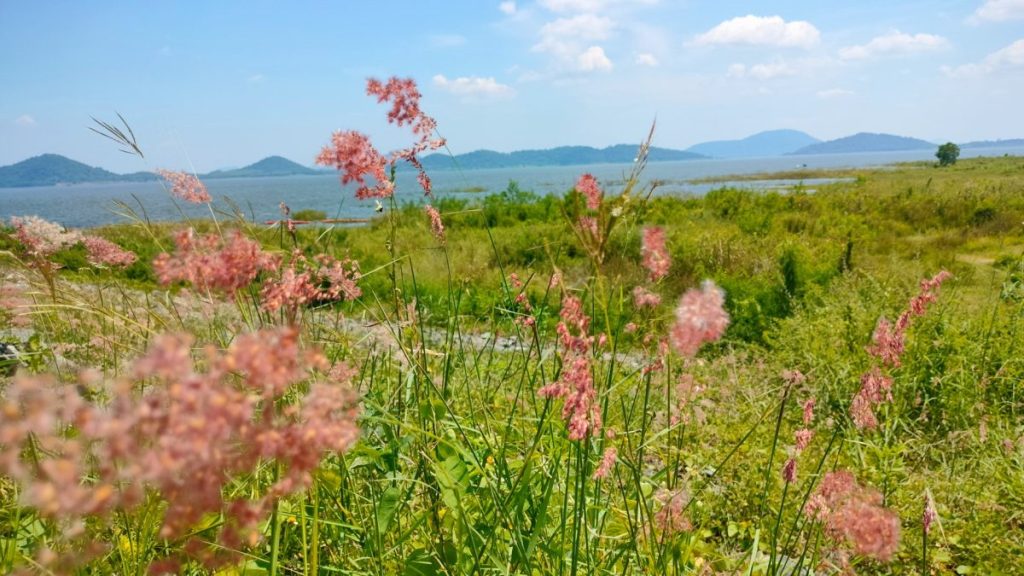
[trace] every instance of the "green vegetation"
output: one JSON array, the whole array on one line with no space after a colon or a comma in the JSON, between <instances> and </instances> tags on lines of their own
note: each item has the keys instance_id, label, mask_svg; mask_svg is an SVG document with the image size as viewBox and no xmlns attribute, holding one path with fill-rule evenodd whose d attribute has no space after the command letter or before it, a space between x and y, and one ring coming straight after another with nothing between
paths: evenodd
<instances>
[{"instance_id":1,"label":"green vegetation","mask_svg":"<svg viewBox=\"0 0 1024 576\"><path fill-rule=\"evenodd\" d=\"M960 153L960 147L951 142L947 142L947 143L940 145L935 155L938 158L940 166L949 166L955 164Z\"/></svg>"},{"instance_id":2,"label":"green vegetation","mask_svg":"<svg viewBox=\"0 0 1024 576\"><path fill-rule=\"evenodd\" d=\"M439 199L446 241L434 241L421 205L394 206L365 228L300 227L293 236L240 221L191 223L203 234L240 230L281 256L326 254L360 261L362 297L346 303L305 302L295 319L305 345L319 347L332 367L351 366L295 385L269 405L275 424L288 420L308 388L321 381L351 386L361 395L360 440L318 462L309 484L274 501L256 525L257 538L225 544L233 554L224 574L748 574L837 573L844 563L858 574L1013 574L1024 556L1024 395L1020 344L1024 311L1024 158L978 158L937 170L930 162L813 174L845 180L784 193L722 188L698 199L607 195L596 212L575 192L562 199L521 190L514 182L498 195ZM261 308L258 283L275 278L268 270L233 296L159 285L151 261L172 248L174 227L140 223L92 231L138 254L140 260L126 269L95 268L78 245L53 256L62 268L57 292L50 296L10 230L1 231L0 326L23 350L21 374L55 372L96 403L111 399L99 381L135 372L132 363L162 332L188 332L198 365L212 363L240 334L280 324L285 315ZM132 507L74 525L23 503L28 487L0 479L0 570L30 569L44 547L86 562L87 573L143 573L150 564L177 557L187 540L160 535L165 505L154 491ZM902 521L899 548L887 563L853 552L801 511L831 470L848 470ZM606 435L568 440L562 400L537 394L571 369L555 328L566 296L579 297L595 338L591 372ZM875 362L867 351L880 318L895 320L921 289L918 282L942 270L952 272L925 314L913 319L899 367L890 367L892 400L879 405L877 430L859 430L850 418L851 402ZM724 289L731 322L723 338L704 347L695 358L657 351L674 322L678 298L708 278ZM261 497L288 467L268 458L223 487L226 500ZM190 534L197 537L182 573L205 573L201 559L233 518L226 512L206 515ZM643 229L663 227L672 264L667 278L652 284L643 263ZM613 224L597 265L577 215ZM810 445L798 457L793 450L795 431L805 428L800 404L816 398ZM644 285L663 297L654 309L635 307L630 291ZM593 478L608 447L617 448L617 462L607 477ZM23 461L54 459L54 450L26 443ZM922 514L932 500L938 516L925 535ZM797 465L794 482L783 481L782 468L791 455ZM82 384L75 375L81 366L103 373ZM161 388L155 376L137 385L150 391Z\"/></svg>"}]
</instances>

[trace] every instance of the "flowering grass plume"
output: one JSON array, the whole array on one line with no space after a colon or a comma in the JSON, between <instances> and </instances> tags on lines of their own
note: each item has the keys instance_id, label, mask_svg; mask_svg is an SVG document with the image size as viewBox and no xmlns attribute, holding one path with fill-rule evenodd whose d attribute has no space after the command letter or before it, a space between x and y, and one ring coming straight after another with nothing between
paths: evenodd
<instances>
[{"instance_id":1,"label":"flowering grass plume","mask_svg":"<svg viewBox=\"0 0 1024 576\"><path fill-rule=\"evenodd\" d=\"M433 206L428 204L425 208L425 211L428 217L431 231L440 244L445 244L445 228L439 211Z\"/></svg>"},{"instance_id":2,"label":"flowering grass plume","mask_svg":"<svg viewBox=\"0 0 1024 576\"><path fill-rule=\"evenodd\" d=\"M74 231L68 230L59 224L51 222L37 216L27 216L23 217L12 217L10 222L15 231L15 237L20 241L29 257L40 260L45 259L62 249L70 246L81 240L81 235Z\"/></svg>"},{"instance_id":3,"label":"flowering grass plume","mask_svg":"<svg viewBox=\"0 0 1024 576\"><path fill-rule=\"evenodd\" d=\"M724 333L729 323L729 316L724 307L724 292L711 281L706 279L699 289L690 289L682 297L675 311L676 320L670 331L670 341L677 352L686 357L693 357L703 343L718 340Z\"/></svg>"},{"instance_id":4,"label":"flowering grass plume","mask_svg":"<svg viewBox=\"0 0 1024 576\"><path fill-rule=\"evenodd\" d=\"M98 375L84 375L77 386L61 384L48 377L16 377L0 404L6 422L0 429L0 470L26 486L25 501L48 517L72 521L71 537L79 533L83 519L141 505L148 490L155 490L167 504L159 536L181 541L201 559L215 564L229 550L258 540L258 525L272 499L301 490L310 484L312 471L325 453L345 450L358 437L356 397L343 382L311 381L307 391L282 407L280 400L327 363L319 352L301 349L295 329L275 329L239 336L226 351L205 350L205 371L193 370L191 337L165 334L126 373L107 388L111 401L103 407L86 401L77 390L101 386ZM260 461L276 461L286 468L278 481L264 494L231 501L224 500L224 488L234 479L251 472ZM206 549L192 528L210 513L224 514L225 521L218 534L218 547ZM21 451L31 440L37 458L25 460ZM146 382L145 392L140 392L139 382Z\"/></svg>"},{"instance_id":5,"label":"flowering grass plume","mask_svg":"<svg viewBox=\"0 0 1024 576\"><path fill-rule=\"evenodd\" d=\"M322 253L309 260L301 251L296 250L288 266L283 268L279 277L265 283L261 292L262 307L269 312L274 312L284 309L290 321L294 321L300 307L308 303L324 303L344 300L349 301L359 297L362 293L356 282L361 278L357 261L346 259L339 260Z\"/></svg>"},{"instance_id":6,"label":"flowering grass plume","mask_svg":"<svg viewBox=\"0 0 1024 576\"><path fill-rule=\"evenodd\" d=\"M584 313L582 302L574 296L566 295L562 302L561 319L556 328L560 338L563 350L562 367L558 380L544 386L537 391L540 396L548 398L564 398L562 416L566 423L570 440L583 440L588 434L596 436L600 433L602 421L591 369L591 353L595 338L589 334L590 318Z\"/></svg>"},{"instance_id":7,"label":"flowering grass plume","mask_svg":"<svg viewBox=\"0 0 1024 576\"><path fill-rule=\"evenodd\" d=\"M173 254L160 253L153 262L154 270L160 282L165 285L179 281L184 281L203 291L219 291L232 294L252 283L261 270L276 270L279 259L262 251L258 243L247 238L239 231L232 232L226 239L216 234L197 236L192 228L178 231L174 239L176 249Z\"/></svg>"},{"instance_id":8,"label":"flowering grass plume","mask_svg":"<svg viewBox=\"0 0 1024 576\"><path fill-rule=\"evenodd\" d=\"M136 261L137 257L135 253L123 249L118 245L103 238L95 236L82 236L82 243L86 248L88 261L95 266L126 266L130 265Z\"/></svg>"},{"instance_id":9,"label":"flowering grass plume","mask_svg":"<svg viewBox=\"0 0 1024 576\"><path fill-rule=\"evenodd\" d=\"M648 270L650 282L656 282L667 276L672 262L667 249L664 230L660 227L644 228L642 240L642 264Z\"/></svg>"},{"instance_id":10,"label":"flowering grass plume","mask_svg":"<svg viewBox=\"0 0 1024 576\"><path fill-rule=\"evenodd\" d=\"M367 83L367 94L376 97L379 103L391 102L391 107L387 115L388 121L400 127L408 125L417 139L411 147L399 150L386 157L375 148L367 135L352 130L334 132L330 145L324 147L316 160L317 164L335 167L341 174L342 185L352 182L359 184L356 194L357 199L388 198L394 194L394 184L388 173L389 168L393 171L398 160L405 160L418 171L418 180L426 195L432 196L432 184L417 156L424 151L437 149L445 145L444 139L430 139L436 129L436 121L421 110L419 104L421 96L415 83L411 78L403 79L392 77L384 83L371 77ZM375 182L372 188L365 180L371 176Z\"/></svg>"},{"instance_id":11,"label":"flowering grass plume","mask_svg":"<svg viewBox=\"0 0 1024 576\"><path fill-rule=\"evenodd\" d=\"M579 177L575 185L575 190L583 195L586 199L586 205L589 210L598 210L601 206L604 194L599 185L595 177L591 173L586 173Z\"/></svg>"},{"instance_id":12,"label":"flowering grass plume","mask_svg":"<svg viewBox=\"0 0 1024 576\"><path fill-rule=\"evenodd\" d=\"M661 297L660 295L649 290L642 286L637 286L633 289L632 293L634 305L637 309L648 307L654 308L661 304Z\"/></svg>"},{"instance_id":13,"label":"flowering grass plume","mask_svg":"<svg viewBox=\"0 0 1024 576\"><path fill-rule=\"evenodd\" d=\"M610 446L605 449L598 467L595 470L592 476L594 480L606 478L612 471L617 461L617 450L614 446Z\"/></svg>"},{"instance_id":14,"label":"flowering grass plume","mask_svg":"<svg viewBox=\"0 0 1024 576\"><path fill-rule=\"evenodd\" d=\"M201 204L211 202L212 198L208 192L206 187L195 175L182 171L172 171L160 169L155 172L167 181L171 186L170 193L174 196L191 203Z\"/></svg>"},{"instance_id":15,"label":"flowering grass plume","mask_svg":"<svg viewBox=\"0 0 1024 576\"><path fill-rule=\"evenodd\" d=\"M942 283L953 276L948 271L942 270L934 276L921 281L919 293L911 298L906 309L902 312L894 324L884 318L880 319L872 336L872 343L867 349L868 354L876 358L881 365L896 368L901 365L901 357L905 353L906 341L906 333L914 318L924 316L929 306L937 300L937 292ZM861 376L861 386L851 402L850 411L851 417L857 429L875 429L879 425L874 410L879 405L892 400L892 377L882 372L879 366L875 366Z\"/></svg>"},{"instance_id":16,"label":"flowering grass plume","mask_svg":"<svg viewBox=\"0 0 1024 576\"><path fill-rule=\"evenodd\" d=\"M900 536L900 519L895 513L883 507L881 494L875 490L860 486L849 471L840 470L827 473L808 502L805 511L808 516L822 522L827 535L836 542L848 544L856 554L873 558L880 561L889 561L898 549Z\"/></svg>"}]
</instances>

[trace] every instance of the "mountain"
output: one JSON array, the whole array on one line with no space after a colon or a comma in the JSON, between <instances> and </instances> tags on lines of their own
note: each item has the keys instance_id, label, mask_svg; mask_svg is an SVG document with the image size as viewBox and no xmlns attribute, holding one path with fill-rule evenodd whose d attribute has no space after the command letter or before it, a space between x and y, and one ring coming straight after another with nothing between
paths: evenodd
<instances>
[{"instance_id":1,"label":"mountain","mask_svg":"<svg viewBox=\"0 0 1024 576\"><path fill-rule=\"evenodd\" d=\"M776 156L791 153L801 148L821 142L821 141L801 131L785 129L760 132L739 140L725 140L704 142L690 147L686 151L708 156L722 158L730 158Z\"/></svg>"},{"instance_id":2,"label":"mountain","mask_svg":"<svg viewBox=\"0 0 1024 576\"><path fill-rule=\"evenodd\" d=\"M219 170L200 176L204 178L265 177L271 176L314 175L322 173L297 163L280 156L270 156L250 165L241 168L229 170Z\"/></svg>"},{"instance_id":3,"label":"mountain","mask_svg":"<svg viewBox=\"0 0 1024 576\"><path fill-rule=\"evenodd\" d=\"M73 184L91 182L113 182L154 180L158 177L151 173L143 172L121 175L96 167L92 167L57 154L44 154L7 166L0 167L0 188L42 186L62 184Z\"/></svg>"},{"instance_id":4,"label":"mountain","mask_svg":"<svg viewBox=\"0 0 1024 576\"><path fill-rule=\"evenodd\" d=\"M933 143L918 139L887 134L865 133L858 133L851 136L809 145L790 153L794 155L833 154L869 152L903 151L910 150L935 149L937 145Z\"/></svg>"},{"instance_id":5,"label":"mountain","mask_svg":"<svg viewBox=\"0 0 1024 576\"><path fill-rule=\"evenodd\" d=\"M632 163L636 157L637 145L620 144L601 149L584 146L565 146L548 149L524 150L507 153L485 150L481 150L453 156L440 153L429 154L420 160L427 170L500 168L538 166L559 166L613 163ZM704 157L695 153L664 148L650 147L648 158L651 162L695 159Z\"/></svg>"},{"instance_id":6,"label":"mountain","mask_svg":"<svg viewBox=\"0 0 1024 576\"><path fill-rule=\"evenodd\" d=\"M1024 139L1009 139L1005 140L985 141L974 141L965 143L960 145L960 148L989 148L1012 147L1024 147Z\"/></svg>"}]
</instances>

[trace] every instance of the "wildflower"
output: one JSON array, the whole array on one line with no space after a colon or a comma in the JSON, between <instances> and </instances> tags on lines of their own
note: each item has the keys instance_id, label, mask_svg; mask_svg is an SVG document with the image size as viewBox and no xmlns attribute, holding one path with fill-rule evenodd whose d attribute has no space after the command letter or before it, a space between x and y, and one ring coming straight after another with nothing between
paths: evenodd
<instances>
[{"instance_id":1,"label":"wildflower","mask_svg":"<svg viewBox=\"0 0 1024 576\"><path fill-rule=\"evenodd\" d=\"M929 490L927 491L924 500L924 506L922 516L922 524L925 535L930 533L931 526L937 518L937 511L935 507L935 503Z\"/></svg>"},{"instance_id":2,"label":"wildflower","mask_svg":"<svg viewBox=\"0 0 1024 576\"><path fill-rule=\"evenodd\" d=\"M655 513L654 520L657 526L665 536L671 536L681 532L687 532L692 530L692 525L686 514L686 508L690 497L687 491L683 489L671 491L661 487L654 495L654 499L660 506L659 510Z\"/></svg>"},{"instance_id":3,"label":"wildflower","mask_svg":"<svg viewBox=\"0 0 1024 576\"><path fill-rule=\"evenodd\" d=\"M872 489L860 486L849 472L841 470L827 473L808 502L805 512L808 516L823 522L826 534L834 540L850 544L855 553L884 561L889 561L898 547L900 532L900 522L897 515L881 506L881 494Z\"/></svg>"},{"instance_id":4,"label":"wildflower","mask_svg":"<svg viewBox=\"0 0 1024 576\"><path fill-rule=\"evenodd\" d=\"M874 414L874 407L884 402L891 401L892 397L891 391L892 385L892 378L880 372L879 368L875 367L861 376L861 388L855 396L851 405L851 415L856 426L860 429L873 429L877 427L878 421Z\"/></svg>"},{"instance_id":5,"label":"wildflower","mask_svg":"<svg viewBox=\"0 0 1024 576\"><path fill-rule=\"evenodd\" d=\"M812 397L805 401L802 407L802 420L805 425L809 425L813 420L814 414L814 410L816 403L816 399Z\"/></svg>"},{"instance_id":6,"label":"wildflower","mask_svg":"<svg viewBox=\"0 0 1024 576\"><path fill-rule=\"evenodd\" d=\"M575 190L584 195L586 199L587 208L591 210L595 210L599 209L603 198L603 193L599 186L595 177L588 173L581 176L575 185Z\"/></svg>"},{"instance_id":7,"label":"wildflower","mask_svg":"<svg viewBox=\"0 0 1024 576\"><path fill-rule=\"evenodd\" d=\"M99 266L105 265L110 266L127 266L135 262L137 257L133 252L122 249L117 245L103 238L95 236L83 236L82 242L87 251L87 258L92 265Z\"/></svg>"},{"instance_id":8,"label":"wildflower","mask_svg":"<svg viewBox=\"0 0 1024 576\"><path fill-rule=\"evenodd\" d=\"M323 253L310 260L296 249L288 266L284 268L278 278L268 281L261 291L262 307L271 313L282 309L286 311L289 321L294 321L299 308L308 303L317 302L351 301L361 296L361 290L356 284L360 277L358 263L348 259L338 260Z\"/></svg>"},{"instance_id":9,"label":"wildflower","mask_svg":"<svg viewBox=\"0 0 1024 576\"><path fill-rule=\"evenodd\" d=\"M795 440L795 450L799 453L803 452L808 446L814 435L813 430L806 428L797 430L794 434Z\"/></svg>"},{"instance_id":10,"label":"wildflower","mask_svg":"<svg viewBox=\"0 0 1024 576\"><path fill-rule=\"evenodd\" d=\"M386 171L387 161L370 142L369 137L356 131L337 131L332 136L331 145L324 147L316 160L316 164L335 167L341 174L342 186L352 181L360 185L355 194L358 199L377 198L386 198L392 196L395 187L388 177ZM376 181L376 185L372 188L365 183L368 175Z\"/></svg>"},{"instance_id":11,"label":"wildflower","mask_svg":"<svg viewBox=\"0 0 1024 576\"><path fill-rule=\"evenodd\" d=\"M642 286L636 286L632 292L634 304L635 308L652 307L657 307L661 302L661 296L648 290Z\"/></svg>"},{"instance_id":12,"label":"wildflower","mask_svg":"<svg viewBox=\"0 0 1024 576\"><path fill-rule=\"evenodd\" d=\"M659 227L644 228L642 242L642 264L649 272L650 281L656 282L667 276L671 263L671 259L667 250L664 230Z\"/></svg>"},{"instance_id":13,"label":"wildflower","mask_svg":"<svg viewBox=\"0 0 1024 576\"><path fill-rule=\"evenodd\" d=\"M796 481L796 460L791 456L784 465L782 472L782 476L784 480L788 485Z\"/></svg>"},{"instance_id":14,"label":"wildflower","mask_svg":"<svg viewBox=\"0 0 1024 576\"><path fill-rule=\"evenodd\" d=\"M211 202L212 198L208 192L206 187L195 175L182 171L172 171L159 169L155 172L165 179L171 186L170 194L191 203L201 204Z\"/></svg>"},{"instance_id":15,"label":"wildflower","mask_svg":"<svg viewBox=\"0 0 1024 576\"><path fill-rule=\"evenodd\" d=\"M248 239L240 231L235 231L226 239L214 234L197 237L192 228L176 233L174 240L176 247L174 254L161 253L153 262L154 270L160 282L165 285L178 281L187 281L200 290L217 290L232 294L251 283L260 271L277 269L277 258L263 252L257 242Z\"/></svg>"},{"instance_id":16,"label":"wildflower","mask_svg":"<svg viewBox=\"0 0 1024 576\"><path fill-rule=\"evenodd\" d=\"M591 477L595 480L606 478L613 468L617 460L617 450L614 446L610 446L604 450L602 457L601 462Z\"/></svg>"},{"instance_id":17,"label":"wildflower","mask_svg":"<svg viewBox=\"0 0 1024 576\"><path fill-rule=\"evenodd\" d=\"M29 256L38 259L45 259L65 247L72 245L80 240L80 235L76 232L66 230L63 226L46 220L36 216L27 216L23 217L11 217L11 224L15 231L15 237L21 242Z\"/></svg>"},{"instance_id":18,"label":"wildflower","mask_svg":"<svg viewBox=\"0 0 1024 576\"><path fill-rule=\"evenodd\" d=\"M563 347L563 364L558 380L544 386L538 390L538 395L548 398L564 398L562 416L565 421L571 440L581 440L589 434L596 436L600 434L602 421L591 371L590 355L594 342L594 337L589 335L590 318L583 312L582 302L573 296L567 294L562 301L561 319L556 328Z\"/></svg>"},{"instance_id":19,"label":"wildflower","mask_svg":"<svg viewBox=\"0 0 1024 576\"><path fill-rule=\"evenodd\" d=\"M445 242L445 229L439 212L434 206L427 204L425 210L429 218L431 230L438 242L443 245Z\"/></svg>"},{"instance_id":20,"label":"wildflower","mask_svg":"<svg viewBox=\"0 0 1024 576\"><path fill-rule=\"evenodd\" d=\"M682 297L676 310L676 321L670 332L671 342L676 351L684 356L694 356L703 343L717 340L723 335L729 323L728 313L724 309L724 292L711 281L707 279L702 285L700 290L690 289Z\"/></svg>"}]
</instances>

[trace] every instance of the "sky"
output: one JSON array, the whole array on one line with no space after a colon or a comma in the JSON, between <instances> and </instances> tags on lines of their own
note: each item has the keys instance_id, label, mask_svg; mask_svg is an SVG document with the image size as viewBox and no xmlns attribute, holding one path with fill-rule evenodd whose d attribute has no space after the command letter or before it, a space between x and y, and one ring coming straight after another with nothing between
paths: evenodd
<instances>
[{"instance_id":1,"label":"sky","mask_svg":"<svg viewBox=\"0 0 1024 576\"><path fill-rule=\"evenodd\" d=\"M386 123L386 108L365 94L366 78L411 77L420 85L423 110L434 117L453 154L485 149L502 151L570 145L604 146L639 142L657 118L656 146L682 149L706 140L741 138L766 129L793 128L825 140L862 132L886 132L940 142L1024 137L1024 0L834 1L589 0L303 1L46 1L0 0L0 166L43 153L56 153L119 172L165 168L204 171L245 165L275 153L309 166L334 130L362 130L384 151L406 147L412 136ZM88 129L94 118L116 122L118 112L129 122L147 158L128 156Z\"/></svg>"}]
</instances>

